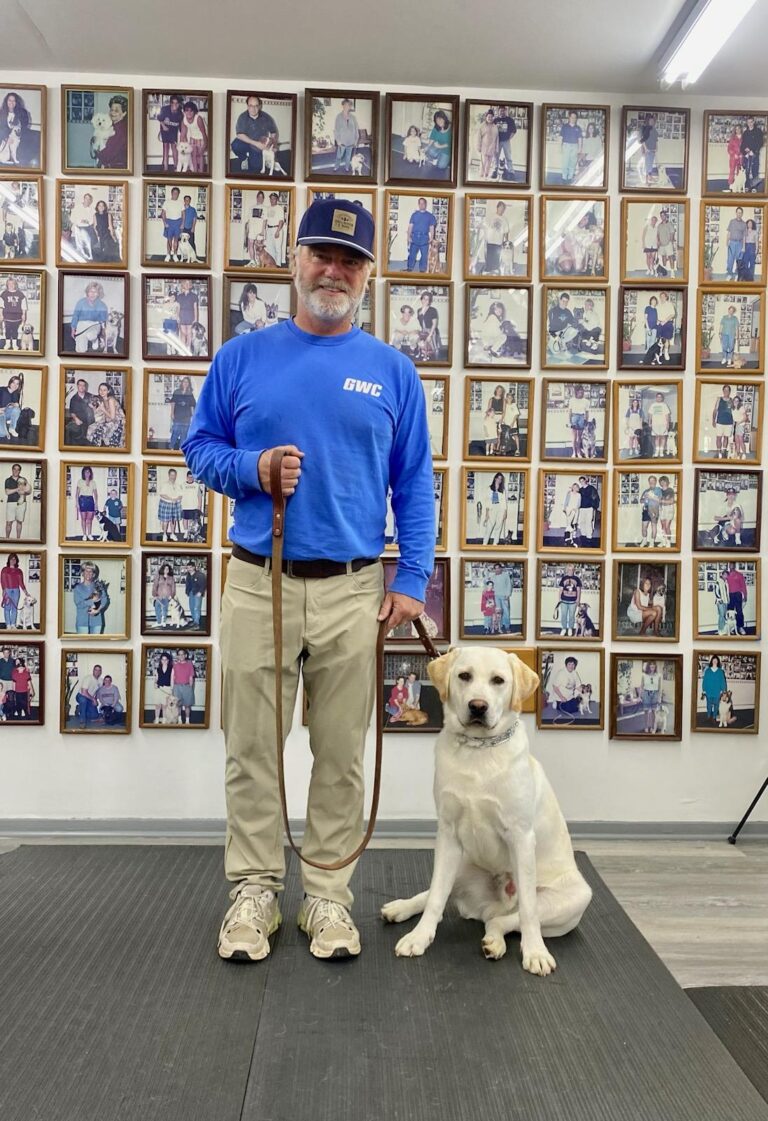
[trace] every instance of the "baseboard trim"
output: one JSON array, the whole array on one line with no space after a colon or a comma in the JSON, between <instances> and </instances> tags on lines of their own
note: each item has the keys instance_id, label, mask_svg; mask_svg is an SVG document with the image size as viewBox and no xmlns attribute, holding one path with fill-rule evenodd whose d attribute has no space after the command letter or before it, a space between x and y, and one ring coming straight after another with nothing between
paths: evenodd
<instances>
[{"instance_id":1,"label":"baseboard trim","mask_svg":"<svg viewBox=\"0 0 768 1121\"><path fill-rule=\"evenodd\" d=\"M0 820L0 837L46 836L196 838L224 839L225 833L224 819L147 819L125 818L101 819L74 819L10 818ZM578 821L568 823L573 838L615 839L650 838L674 838L690 840L727 840L736 822L646 822ZM378 822L374 837L390 839L414 837L427 838L435 836L435 821L427 819L383 819ZM768 839L768 822L747 822L740 836ZM303 820L291 821L291 829L296 837L302 837Z\"/></svg>"}]
</instances>

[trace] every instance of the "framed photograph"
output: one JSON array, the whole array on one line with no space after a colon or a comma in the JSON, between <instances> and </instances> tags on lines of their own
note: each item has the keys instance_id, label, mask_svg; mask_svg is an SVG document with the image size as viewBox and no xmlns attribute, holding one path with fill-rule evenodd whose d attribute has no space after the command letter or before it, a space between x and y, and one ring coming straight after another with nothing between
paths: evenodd
<instances>
[{"instance_id":1,"label":"framed photograph","mask_svg":"<svg viewBox=\"0 0 768 1121\"><path fill-rule=\"evenodd\" d=\"M34 632L41 635L45 629L46 567L46 555L44 551L16 550L11 546L0 548L0 631L4 634Z\"/></svg>"},{"instance_id":2,"label":"framed photograph","mask_svg":"<svg viewBox=\"0 0 768 1121\"><path fill-rule=\"evenodd\" d=\"M614 560L612 638L624 642L634 638L650 641L678 642L680 635L680 609L681 565L679 561L646 561L639 558L635 560Z\"/></svg>"},{"instance_id":3,"label":"framed photograph","mask_svg":"<svg viewBox=\"0 0 768 1121\"><path fill-rule=\"evenodd\" d=\"M168 461L155 463L144 460L142 466L141 545L172 541L178 549L210 548L212 529L210 518L210 492L183 463L177 464Z\"/></svg>"},{"instance_id":4,"label":"framed photograph","mask_svg":"<svg viewBox=\"0 0 768 1121\"><path fill-rule=\"evenodd\" d=\"M97 182L58 179L56 186L57 207L56 262L58 267L76 266L83 269L128 268L128 184L126 180L115 182Z\"/></svg>"},{"instance_id":5,"label":"framed photograph","mask_svg":"<svg viewBox=\"0 0 768 1121\"><path fill-rule=\"evenodd\" d=\"M533 104L528 102L503 104L467 99L465 103L465 123L463 143L463 178L466 185L484 185L495 183L504 189L515 188L531 188L531 154L533 115Z\"/></svg>"},{"instance_id":6,"label":"framed photograph","mask_svg":"<svg viewBox=\"0 0 768 1121\"><path fill-rule=\"evenodd\" d=\"M385 210L382 225L382 255L384 275L410 277L413 273L426 274L437 279L451 279L452 237L452 194L424 194L386 190L384 204Z\"/></svg>"},{"instance_id":7,"label":"framed photograph","mask_svg":"<svg viewBox=\"0 0 768 1121\"><path fill-rule=\"evenodd\" d=\"M205 378L206 373L198 371L180 372L146 368L143 372L142 453L146 455L153 452L181 455L181 446L186 438Z\"/></svg>"},{"instance_id":8,"label":"framed photograph","mask_svg":"<svg viewBox=\"0 0 768 1121\"><path fill-rule=\"evenodd\" d=\"M610 714L609 735L610 739L641 740L648 736L667 741L679 741L682 737L682 687L683 655L668 655L651 659L644 654L612 653L610 665Z\"/></svg>"},{"instance_id":9,"label":"framed photograph","mask_svg":"<svg viewBox=\"0 0 768 1121\"><path fill-rule=\"evenodd\" d=\"M529 462L531 458L533 421L533 379L511 379L501 382L495 377L484 376L474 377L467 376L465 380L465 400L463 456L465 460L518 458Z\"/></svg>"},{"instance_id":10,"label":"framed photograph","mask_svg":"<svg viewBox=\"0 0 768 1121\"><path fill-rule=\"evenodd\" d=\"M539 498L537 532L538 550L542 552L563 551L573 548L604 554L607 546L606 491L606 472L601 470L582 473L577 470L559 470L539 469Z\"/></svg>"},{"instance_id":11,"label":"framed photograph","mask_svg":"<svg viewBox=\"0 0 768 1121\"><path fill-rule=\"evenodd\" d=\"M353 316L352 323L366 333L374 335L376 327L376 295L375 284L374 280L369 280L363 292L363 296Z\"/></svg>"},{"instance_id":12,"label":"framed photograph","mask_svg":"<svg viewBox=\"0 0 768 1121\"><path fill-rule=\"evenodd\" d=\"M131 558L128 554L93 557L87 554L60 555L58 559L58 634L60 638L79 638L93 637L123 640L130 638L131 587Z\"/></svg>"},{"instance_id":13,"label":"framed photograph","mask_svg":"<svg viewBox=\"0 0 768 1121\"><path fill-rule=\"evenodd\" d=\"M585 366L597 369L608 369L609 323L609 288L571 288L543 285L541 359L542 369L580 369Z\"/></svg>"},{"instance_id":14,"label":"framed photograph","mask_svg":"<svg viewBox=\"0 0 768 1121\"><path fill-rule=\"evenodd\" d=\"M435 551L444 553L447 549L448 483L448 468L436 466L433 470L433 479L435 510ZM391 503L391 491L388 490L385 529L385 550L390 551L398 550L398 529ZM232 544L229 536L234 520L234 501L225 498L223 533L227 532L227 537L222 539L224 545Z\"/></svg>"},{"instance_id":15,"label":"framed photograph","mask_svg":"<svg viewBox=\"0 0 768 1121\"><path fill-rule=\"evenodd\" d=\"M757 285L766 287L765 253L766 203L734 202L727 204L702 201L700 222L699 283L703 285L731 283L736 287Z\"/></svg>"},{"instance_id":16,"label":"framed photograph","mask_svg":"<svg viewBox=\"0 0 768 1121\"><path fill-rule=\"evenodd\" d=\"M59 544L64 546L83 541L91 542L94 548L112 549L132 544L133 508L133 464L96 462L92 465L86 461L61 463L60 477Z\"/></svg>"},{"instance_id":17,"label":"framed photograph","mask_svg":"<svg viewBox=\"0 0 768 1121\"><path fill-rule=\"evenodd\" d=\"M536 606L536 636L538 640L570 640L597 641L605 638L603 623L604 607L604 575L605 563L601 561L577 562L570 560L545 561L540 559L537 563Z\"/></svg>"},{"instance_id":18,"label":"framed photograph","mask_svg":"<svg viewBox=\"0 0 768 1121\"><path fill-rule=\"evenodd\" d=\"M762 472L743 469L725 471L696 468L695 473L694 494L693 551L706 551L759 552L762 496Z\"/></svg>"},{"instance_id":19,"label":"framed photograph","mask_svg":"<svg viewBox=\"0 0 768 1121\"><path fill-rule=\"evenodd\" d=\"M210 91L152 90L144 89L142 98L143 146L143 175L202 177L211 177L211 161L213 118L213 95Z\"/></svg>"},{"instance_id":20,"label":"framed photograph","mask_svg":"<svg viewBox=\"0 0 768 1121\"><path fill-rule=\"evenodd\" d=\"M223 274L223 312L222 343L236 336L278 324L290 318L295 308L295 289L291 279L260 279L256 281L238 276Z\"/></svg>"},{"instance_id":21,"label":"framed photograph","mask_svg":"<svg viewBox=\"0 0 768 1121\"><path fill-rule=\"evenodd\" d=\"M682 492L681 471L664 469L664 473L650 473L614 467L613 551L633 551L639 548L652 548L670 552L680 552L680 535Z\"/></svg>"},{"instance_id":22,"label":"framed photograph","mask_svg":"<svg viewBox=\"0 0 768 1121\"><path fill-rule=\"evenodd\" d=\"M141 659L140 716L139 727L186 728L190 730L204 730L210 726L211 646L178 645L169 643L165 645L142 644Z\"/></svg>"},{"instance_id":23,"label":"framed photograph","mask_svg":"<svg viewBox=\"0 0 768 1121\"><path fill-rule=\"evenodd\" d=\"M0 172L16 175L21 172L44 172L46 160L46 116L47 86L17 84L13 86L0 85Z\"/></svg>"},{"instance_id":24,"label":"framed photograph","mask_svg":"<svg viewBox=\"0 0 768 1121\"><path fill-rule=\"evenodd\" d=\"M760 669L760 653L722 652L710 649L693 651L692 712L691 731L698 732L757 734L759 729Z\"/></svg>"},{"instance_id":25,"label":"framed photograph","mask_svg":"<svg viewBox=\"0 0 768 1121\"><path fill-rule=\"evenodd\" d=\"M733 110L703 112L703 172L702 195L749 194L766 195L766 153L765 140L768 129L768 115L764 112L739 113Z\"/></svg>"},{"instance_id":26,"label":"framed photograph","mask_svg":"<svg viewBox=\"0 0 768 1121\"><path fill-rule=\"evenodd\" d=\"M24 265L44 263L45 255L44 193L42 176L0 179L0 236L4 259L15 260ZM2 130L2 114L0 110L0 133ZM0 162L0 172L4 168Z\"/></svg>"},{"instance_id":27,"label":"framed photograph","mask_svg":"<svg viewBox=\"0 0 768 1121\"><path fill-rule=\"evenodd\" d=\"M0 644L0 709L4 729L14 725L43 725L45 708L45 679L44 664L45 642L15 642L3 640Z\"/></svg>"},{"instance_id":28,"label":"framed photograph","mask_svg":"<svg viewBox=\"0 0 768 1121\"><path fill-rule=\"evenodd\" d=\"M533 233L532 196L515 197L496 195L476 195L468 193L465 197L464 258L464 277L470 279L497 277L501 280L528 281L532 280L532 239Z\"/></svg>"},{"instance_id":29,"label":"framed photograph","mask_svg":"<svg viewBox=\"0 0 768 1121\"><path fill-rule=\"evenodd\" d=\"M420 618L429 636L434 643L449 643L451 634L450 617L450 562L447 558L441 559L437 558L434 569L427 585L425 596L425 608ZM410 622L400 624L388 633L386 641L390 643L412 643L419 640L414 626ZM398 561L395 559L383 558L385 589L389 590L396 576Z\"/></svg>"},{"instance_id":30,"label":"framed photograph","mask_svg":"<svg viewBox=\"0 0 768 1121\"><path fill-rule=\"evenodd\" d=\"M527 469L509 470L477 469L462 467L461 472L462 503L461 550L489 550L526 551L528 547L528 509L530 501L530 474Z\"/></svg>"},{"instance_id":31,"label":"framed photograph","mask_svg":"<svg viewBox=\"0 0 768 1121\"><path fill-rule=\"evenodd\" d=\"M375 188L357 187L358 179L353 179L350 187L354 184L354 190L343 186L328 190L324 190L308 185L306 189L307 195L307 209L315 200L336 199L347 201L362 207L372 215L376 223L378 219L378 193ZM374 277L377 273L377 263L373 262L370 276Z\"/></svg>"},{"instance_id":32,"label":"framed photograph","mask_svg":"<svg viewBox=\"0 0 768 1121\"><path fill-rule=\"evenodd\" d=\"M141 583L142 591L141 634L153 636L164 634L180 636L182 631L185 637L192 635L211 635L210 607L212 554L206 553L143 552L141 560Z\"/></svg>"},{"instance_id":33,"label":"framed photograph","mask_svg":"<svg viewBox=\"0 0 768 1121\"><path fill-rule=\"evenodd\" d=\"M465 285L465 366L479 368L486 367L530 369L531 364L532 329L532 289L528 286L506 286L489 287L473 282Z\"/></svg>"},{"instance_id":34,"label":"framed photograph","mask_svg":"<svg viewBox=\"0 0 768 1121\"><path fill-rule=\"evenodd\" d=\"M563 198L564 197L542 195L540 199L541 209L540 273L542 280L577 282L581 280L592 284L608 280L609 240L609 208L607 199L584 196Z\"/></svg>"},{"instance_id":35,"label":"framed photograph","mask_svg":"<svg viewBox=\"0 0 768 1121\"><path fill-rule=\"evenodd\" d=\"M59 449L65 451L85 448L92 452L130 452L131 382L131 369L124 367L80 368L63 364L61 368L59 413Z\"/></svg>"},{"instance_id":36,"label":"framed photograph","mask_svg":"<svg viewBox=\"0 0 768 1121\"><path fill-rule=\"evenodd\" d=\"M694 424L693 461L707 463L715 460L744 461L754 465L761 462L763 403L762 385L758 382L724 382L720 380L696 379Z\"/></svg>"},{"instance_id":37,"label":"framed photograph","mask_svg":"<svg viewBox=\"0 0 768 1121\"><path fill-rule=\"evenodd\" d=\"M26 356L42 356L45 348L45 290L46 274L44 270L27 270L22 272L3 268L0 272L0 352L4 358L12 351L21 351Z\"/></svg>"},{"instance_id":38,"label":"framed photograph","mask_svg":"<svg viewBox=\"0 0 768 1121\"><path fill-rule=\"evenodd\" d=\"M290 250L293 244L293 234L295 203L295 188L283 186L279 189L266 190L226 185L226 211L227 215L225 261L225 268L247 270L251 272L290 273Z\"/></svg>"},{"instance_id":39,"label":"framed photograph","mask_svg":"<svg viewBox=\"0 0 768 1121\"><path fill-rule=\"evenodd\" d=\"M642 366L667 371L684 371L686 362L687 313L687 288L624 287L619 289L619 315L620 337L618 348L617 367L622 370L633 369Z\"/></svg>"},{"instance_id":40,"label":"framed photograph","mask_svg":"<svg viewBox=\"0 0 768 1121\"><path fill-rule=\"evenodd\" d=\"M133 89L107 86L83 86L63 85L61 89L62 107L61 118L62 172L77 174L83 171L104 174L132 175L133 137Z\"/></svg>"},{"instance_id":41,"label":"framed photograph","mask_svg":"<svg viewBox=\"0 0 768 1121\"><path fill-rule=\"evenodd\" d=\"M432 684L426 670L430 660L426 654L402 650L395 652L385 652L383 669L384 685L383 732L435 732L441 730L443 720L442 707L436 687Z\"/></svg>"},{"instance_id":42,"label":"framed photograph","mask_svg":"<svg viewBox=\"0 0 768 1121\"><path fill-rule=\"evenodd\" d=\"M227 177L233 178L293 180L295 176L295 166L297 95L285 93L268 93L261 91L227 91L227 140L225 163Z\"/></svg>"},{"instance_id":43,"label":"framed photograph","mask_svg":"<svg viewBox=\"0 0 768 1121\"><path fill-rule=\"evenodd\" d=\"M499 558L493 561L461 558L460 611L460 639L484 639L497 642L501 637L526 639L527 577L528 560L506 561Z\"/></svg>"},{"instance_id":44,"label":"framed photograph","mask_svg":"<svg viewBox=\"0 0 768 1121\"><path fill-rule=\"evenodd\" d=\"M60 733L65 734L131 734L131 716L132 652L108 648L66 649L62 651L61 664L60 714Z\"/></svg>"},{"instance_id":45,"label":"framed photograph","mask_svg":"<svg viewBox=\"0 0 768 1121\"><path fill-rule=\"evenodd\" d=\"M210 235L210 214L211 184L190 181L180 185L174 181L145 180L143 186L142 265L150 267L162 263L171 263L181 268L197 267L210 268L211 262Z\"/></svg>"},{"instance_id":46,"label":"framed photograph","mask_svg":"<svg viewBox=\"0 0 768 1121\"><path fill-rule=\"evenodd\" d=\"M537 725L538 729L602 730L604 726L604 649L581 646L574 650L539 646L537 650L537 670L540 680L538 692Z\"/></svg>"},{"instance_id":47,"label":"framed photograph","mask_svg":"<svg viewBox=\"0 0 768 1121\"><path fill-rule=\"evenodd\" d=\"M235 517L235 500L225 495L222 496L221 545L225 548L231 548L233 544L231 536L231 531L234 525ZM388 514L392 513L388 500Z\"/></svg>"},{"instance_id":48,"label":"framed photograph","mask_svg":"<svg viewBox=\"0 0 768 1121\"><path fill-rule=\"evenodd\" d=\"M622 198L621 283L658 286L667 283L688 283L690 204L688 199L679 200L668 198Z\"/></svg>"},{"instance_id":49,"label":"framed photograph","mask_svg":"<svg viewBox=\"0 0 768 1121\"><path fill-rule=\"evenodd\" d=\"M420 374L420 378L425 396L431 448L433 459L443 460L447 458L450 382L448 376Z\"/></svg>"},{"instance_id":50,"label":"framed photograph","mask_svg":"<svg viewBox=\"0 0 768 1121\"><path fill-rule=\"evenodd\" d=\"M29 544L43 544L45 540L45 518L47 497L46 484L46 460L17 458L0 460L0 476L3 480L3 488L0 498L0 540L12 545Z\"/></svg>"},{"instance_id":51,"label":"framed photograph","mask_svg":"<svg viewBox=\"0 0 768 1121\"><path fill-rule=\"evenodd\" d=\"M130 280L128 273L112 274L60 270L58 276L58 307L57 330L60 356L128 358L130 334L129 300Z\"/></svg>"},{"instance_id":52,"label":"framed photograph","mask_svg":"<svg viewBox=\"0 0 768 1121\"><path fill-rule=\"evenodd\" d=\"M610 128L610 107L602 105L543 104L541 117L540 184L542 190L554 189L571 191L580 188L606 192L608 186L608 159Z\"/></svg>"},{"instance_id":53,"label":"framed photograph","mask_svg":"<svg viewBox=\"0 0 768 1121\"><path fill-rule=\"evenodd\" d=\"M211 277L203 275L189 276L176 276L145 273L142 277L142 355L145 360L161 358L165 361L183 361L188 360L209 361L213 358L211 295Z\"/></svg>"},{"instance_id":54,"label":"framed photograph","mask_svg":"<svg viewBox=\"0 0 768 1121\"><path fill-rule=\"evenodd\" d=\"M759 290L737 291L730 289L698 291L696 355L696 373L721 372L721 367L733 368L748 374L764 374L764 339L765 292Z\"/></svg>"},{"instance_id":55,"label":"framed photograph","mask_svg":"<svg viewBox=\"0 0 768 1121\"><path fill-rule=\"evenodd\" d=\"M610 382L606 380L596 381L562 381L543 378L542 389L541 457L545 460L580 458L601 462L607 462L609 420Z\"/></svg>"},{"instance_id":56,"label":"framed photograph","mask_svg":"<svg viewBox=\"0 0 768 1121\"><path fill-rule=\"evenodd\" d=\"M408 356L418 366L450 366L452 362L452 304L453 284L436 285L431 282L420 285L386 281L386 305L389 328L387 342Z\"/></svg>"},{"instance_id":57,"label":"framed photograph","mask_svg":"<svg viewBox=\"0 0 768 1121\"><path fill-rule=\"evenodd\" d=\"M672 463L681 463L682 455L679 424L682 414L683 384L680 380L649 383L614 382L613 393L614 421L614 462L621 463L629 461L646 462L662 459Z\"/></svg>"},{"instance_id":58,"label":"framed photograph","mask_svg":"<svg viewBox=\"0 0 768 1121\"><path fill-rule=\"evenodd\" d=\"M17 449L43 451L47 396L47 366L15 366L9 363L0 363L0 452L13 452Z\"/></svg>"},{"instance_id":59,"label":"framed photograph","mask_svg":"<svg viewBox=\"0 0 768 1121\"><path fill-rule=\"evenodd\" d=\"M398 93L386 95L386 184L400 185L441 183L446 186L455 187L457 180L457 161L459 114L459 95Z\"/></svg>"},{"instance_id":60,"label":"framed photograph","mask_svg":"<svg viewBox=\"0 0 768 1121\"><path fill-rule=\"evenodd\" d=\"M703 559L693 558L693 636L695 640L714 638L731 641L758 640L761 635L761 559L745 560L741 558Z\"/></svg>"},{"instance_id":61,"label":"framed photograph","mask_svg":"<svg viewBox=\"0 0 768 1121\"><path fill-rule=\"evenodd\" d=\"M304 95L304 140L305 144L304 169L306 181L335 182L351 179L365 183L377 183L380 93L373 91L308 88Z\"/></svg>"},{"instance_id":62,"label":"framed photograph","mask_svg":"<svg viewBox=\"0 0 768 1121\"><path fill-rule=\"evenodd\" d=\"M690 113L689 109L624 106L622 110L622 162L620 174L620 191L666 191L683 194L687 192Z\"/></svg>"}]
</instances>

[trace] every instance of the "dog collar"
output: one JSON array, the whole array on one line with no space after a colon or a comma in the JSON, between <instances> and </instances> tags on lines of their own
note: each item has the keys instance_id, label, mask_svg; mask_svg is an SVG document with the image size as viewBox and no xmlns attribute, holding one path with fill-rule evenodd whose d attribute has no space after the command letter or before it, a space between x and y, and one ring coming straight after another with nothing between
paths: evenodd
<instances>
[{"instance_id":1,"label":"dog collar","mask_svg":"<svg viewBox=\"0 0 768 1121\"><path fill-rule=\"evenodd\" d=\"M520 723L518 719L513 726L504 733L497 736L486 738L470 736L465 734L457 734L456 739L464 746L470 746L476 748L481 747L493 747L505 742L511 738L518 728Z\"/></svg>"}]
</instances>

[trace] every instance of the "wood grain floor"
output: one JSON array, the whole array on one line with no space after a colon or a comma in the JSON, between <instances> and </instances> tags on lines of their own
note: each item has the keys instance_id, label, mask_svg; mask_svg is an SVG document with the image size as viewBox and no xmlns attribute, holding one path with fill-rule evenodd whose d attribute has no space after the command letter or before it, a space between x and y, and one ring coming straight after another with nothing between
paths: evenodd
<instances>
[{"instance_id":1,"label":"wood grain floor","mask_svg":"<svg viewBox=\"0 0 768 1121\"><path fill-rule=\"evenodd\" d=\"M683 987L718 985L768 985L768 842L745 838L734 847L723 841L578 839L575 846L586 853L626 912ZM23 843L76 843L221 844L221 839L86 837L24 838ZM376 847L431 847L431 840L420 839L411 841L400 839L375 842ZM17 838L0 839L0 854L11 850L23 842Z\"/></svg>"}]
</instances>

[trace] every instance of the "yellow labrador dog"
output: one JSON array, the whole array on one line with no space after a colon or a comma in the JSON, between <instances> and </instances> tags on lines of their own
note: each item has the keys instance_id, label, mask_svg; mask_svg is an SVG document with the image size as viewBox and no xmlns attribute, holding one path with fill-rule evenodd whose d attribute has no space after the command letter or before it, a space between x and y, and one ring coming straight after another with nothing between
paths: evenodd
<instances>
[{"instance_id":1,"label":"yellow labrador dog","mask_svg":"<svg viewBox=\"0 0 768 1121\"><path fill-rule=\"evenodd\" d=\"M444 727L437 740L434 790L438 822L433 873L429 889L409 899L390 902L381 909L384 920L398 923L421 913L419 923L395 945L397 956L421 956L432 942L448 899L452 898L462 916L485 923L482 951L488 959L500 959L506 952L505 935L520 931L523 969L544 976L556 967L543 938L561 936L576 928L593 894L576 866L567 826L552 789L539 763L530 756L526 731L519 715L522 702L535 691L540 679L516 655L493 649L457 648L430 663L428 671L444 706Z\"/></svg>"}]
</instances>

